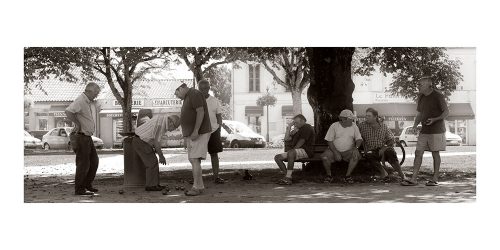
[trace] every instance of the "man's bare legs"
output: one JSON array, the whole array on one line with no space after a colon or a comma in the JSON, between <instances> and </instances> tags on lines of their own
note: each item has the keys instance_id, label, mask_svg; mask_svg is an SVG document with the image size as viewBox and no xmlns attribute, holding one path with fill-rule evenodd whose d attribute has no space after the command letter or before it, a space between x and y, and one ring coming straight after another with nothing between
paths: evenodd
<instances>
[{"instance_id":1,"label":"man's bare legs","mask_svg":"<svg viewBox=\"0 0 500 250\"><path fill-rule=\"evenodd\" d=\"M439 171L441 162L440 153L439 151L432 151L433 162L434 170L433 180L437 183L438 181L439 175Z\"/></svg>"}]
</instances>

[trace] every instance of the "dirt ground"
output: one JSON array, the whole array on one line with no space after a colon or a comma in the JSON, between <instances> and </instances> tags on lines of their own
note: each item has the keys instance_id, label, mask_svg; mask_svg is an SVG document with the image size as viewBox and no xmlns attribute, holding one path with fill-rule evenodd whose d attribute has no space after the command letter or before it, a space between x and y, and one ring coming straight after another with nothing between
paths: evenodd
<instances>
[{"instance_id":1,"label":"dirt ground","mask_svg":"<svg viewBox=\"0 0 500 250\"><path fill-rule=\"evenodd\" d=\"M279 177L274 169L251 171L255 178L250 181L242 181L242 172L237 170L224 170L220 175L228 181L224 184L214 184L210 171L204 170L204 178L206 189L205 194L194 197L188 197L184 195L182 190L176 190L175 186L189 188L188 180L192 177L190 170L180 170L161 173L161 184L169 186L170 192L165 195L160 192L147 192L140 188L122 188L123 177L119 175L101 175L97 177L94 183L99 190L98 196L73 196L73 176L31 177L25 177L25 203L65 203L69 202L140 203L149 202L178 203L192 202L199 203L239 203L252 202L265 203L269 202L276 203L296 202L335 203L347 202L351 203L376 202L407 202L411 203L420 202L474 202L476 198L475 172L442 172L440 186L436 187L427 187L423 185L426 178L430 178L430 173L424 172L420 178L421 184L415 187L401 187L394 176L389 183L385 183L375 177L369 179L358 177L354 179L358 182L351 184L345 184L340 182L325 184L320 181L320 177L310 175L301 171L294 172L294 184L290 186L280 186L275 183ZM123 190L123 194L119 194L120 190Z\"/></svg>"}]
</instances>

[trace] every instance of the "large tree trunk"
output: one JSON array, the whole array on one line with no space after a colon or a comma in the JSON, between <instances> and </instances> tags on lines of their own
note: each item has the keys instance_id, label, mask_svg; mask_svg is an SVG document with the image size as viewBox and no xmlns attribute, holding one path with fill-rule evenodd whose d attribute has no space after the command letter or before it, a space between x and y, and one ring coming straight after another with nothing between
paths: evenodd
<instances>
[{"instance_id":1,"label":"large tree trunk","mask_svg":"<svg viewBox=\"0 0 500 250\"><path fill-rule=\"evenodd\" d=\"M338 116L343 109L348 109L353 110L353 101L352 94L354 90L354 84L351 77L351 64L352 58L355 48L308 48L307 50L310 66L311 77L308 92L308 100L313 109L314 115L314 124L316 139L316 143L325 143L324 138L330 125L338 120Z\"/></svg>"},{"instance_id":2,"label":"large tree trunk","mask_svg":"<svg viewBox=\"0 0 500 250\"><path fill-rule=\"evenodd\" d=\"M196 67L194 68L193 69L193 74L195 81L193 84L193 87L197 88L196 84L201 80L203 79L203 72L201 68L202 67Z\"/></svg>"},{"instance_id":3,"label":"large tree trunk","mask_svg":"<svg viewBox=\"0 0 500 250\"><path fill-rule=\"evenodd\" d=\"M296 90L291 90L293 105L293 114L295 115L302 114L302 91Z\"/></svg>"},{"instance_id":4,"label":"large tree trunk","mask_svg":"<svg viewBox=\"0 0 500 250\"><path fill-rule=\"evenodd\" d=\"M124 96L123 101L124 99L124 105L122 106L123 120L123 131L121 131L125 133L132 132L133 125L132 124L132 92L131 87L132 86L128 85L130 89L125 90L124 92Z\"/></svg>"}]
</instances>

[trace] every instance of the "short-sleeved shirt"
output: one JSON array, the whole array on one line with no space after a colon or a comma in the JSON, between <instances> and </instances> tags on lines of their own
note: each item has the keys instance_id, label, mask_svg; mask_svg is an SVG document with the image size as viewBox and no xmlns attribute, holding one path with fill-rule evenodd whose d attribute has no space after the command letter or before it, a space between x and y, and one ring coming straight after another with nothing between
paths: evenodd
<instances>
[{"instance_id":1,"label":"short-sleeved shirt","mask_svg":"<svg viewBox=\"0 0 500 250\"><path fill-rule=\"evenodd\" d=\"M440 116L447 108L445 97L437 91L433 90L428 96L423 95L423 94L419 96L417 104L417 111L421 113L422 123L422 129L420 133L425 134L438 134L445 133L446 129L444 120L437 121L430 125L426 125L426 120L429 118L434 118Z\"/></svg>"},{"instance_id":2,"label":"short-sleeved shirt","mask_svg":"<svg viewBox=\"0 0 500 250\"><path fill-rule=\"evenodd\" d=\"M203 107L204 112L204 116L201 125L199 129L198 134L202 134L209 133L212 131L210 123L210 119L208 113L208 109L206 100L202 93L194 88L190 88L185 97L181 110L181 118L180 118L183 136L186 137L191 136L192 132L193 133L197 115L196 108Z\"/></svg>"},{"instance_id":3,"label":"short-sleeved shirt","mask_svg":"<svg viewBox=\"0 0 500 250\"><path fill-rule=\"evenodd\" d=\"M83 93L74 100L66 109L66 111L76 114L76 119L80 122L81 128L81 132L88 136L92 136L95 131L95 125L93 117L93 114L95 114L95 107L93 107L92 103L86 95Z\"/></svg>"},{"instance_id":4,"label":"short-sleeved shirt","mask_svg":"<svg viewBox=\"0 0 500 250\"><path fill-rule=\"evenodd\" d=\"M217 121L216 115L222 113L221 109L221 105L218 99L212 96L209 96L206 100L207 104L208 112L212 129L212 133L216 131L219 127L220 126Z\"/></svg>"},{"instance_id":5,"label":"short-sleeved shirt","mask_svg":"<svg viewBox=\"0 0 500 250\"><path fill-rule=\"evenodd\" d=\"M313 145L315 137L314 131L313 127L309 124L305 123L292 137L292 144L294 148L295 146L300 139L304 139L305 141L303 145L300 148L304 149L309 157L313 157L314 154Z\"/></svg>"},{"instance_id":6,"label":"short-sleeved shirt","mask_svg":"<svg viewBox=\"0 0 500 250\"><path fill-rule=\"evenodd\" d=\"M335 122L330 126L324 139L327 141L332 142L338 151L343 152L352 149L356 140L361 140L362 138L358 127L353 123L352 126L344 128L339 122Z\"/></svg>"},{"instance_id":7,"label":"short-sleeved shirt","mask_svg":"<svg viewBox=\"0 0 500 250\"><path fill-rule=\"evenodd\" d=\"M359 129L362 137L364 141L365 145L367 151L377 149L385 145L386 142L394 139L394 135L391 130L387 126L387 125L383 123L379 123L381 127L377 128L374 128L366 121L359 124Z\"/></svg>"},{"instance_id":8,"label":"short-sleeved shirt","mask_svg":"<svg viewBox=\"0 0 500 250\"><path fill-rule=\"evenodd\" d=\"M168 117L164 115L156 115L150 119L147 117L145 117L146 121L141 125L135 129L135 134L140 137L141 140L147 143L152 146L154 146L154 140L161 140L161 137L166 133L168 126Z\"/></svg>"}]
</instances>

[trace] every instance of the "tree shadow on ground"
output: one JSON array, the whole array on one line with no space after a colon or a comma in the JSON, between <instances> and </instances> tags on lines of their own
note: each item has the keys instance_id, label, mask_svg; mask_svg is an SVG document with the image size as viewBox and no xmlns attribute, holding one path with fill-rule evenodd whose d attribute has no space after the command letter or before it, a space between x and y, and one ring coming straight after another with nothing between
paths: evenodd
<instances>
[{"instance_id":1,"label":"tree shadow on ground","mask_svg":"<svg viewBox=\"0 0 500 250\"><path fill-rule=\"evenodd\" d=\"M275 184L284 175L279 173L277 169L267 169L252 171L254 179L249 181L243 180L244 170L234 170L224 169L220 171L220 176L226 180L226 184L214 184L212 170L203 170L204 180L206 190L203 195L192 197L185 196L182 189L188 189L191 185L192 174L190 170L164 171L160 173L160 180L162 184L169 186L170 192L164 194L160 192L147 192L142 188L124 188L122 174L99 174L93 184L100 189L99 196L73 196L74 184L72 175L43 177L29 176L25 177L24 202L43 202L47 203L74 202L90 203L95 202L113 202L140 203L149 202L182 203L188 202L203 203L243 203L247 202L268 203L296 202L327 203L347 202L351 203L380 202L474 202L476 195L475 171L461 171L445 169L441 172L439 187L428 187L424 185L425 179L430 179L432 175L432 169L423 169L419 176L420 185L415 187L400 187L398 178L393 176L384 182L375 176L361 174L354 172L354 184L347 184L342 182L342 169L338 168L333 183L323 183L322 173L298 170L293 173L293 185L287 186L282 186ZM407 167L403 169L408 175L411 168Z\"/></svg>"}]
</instances>

